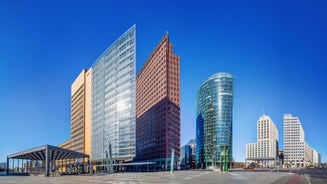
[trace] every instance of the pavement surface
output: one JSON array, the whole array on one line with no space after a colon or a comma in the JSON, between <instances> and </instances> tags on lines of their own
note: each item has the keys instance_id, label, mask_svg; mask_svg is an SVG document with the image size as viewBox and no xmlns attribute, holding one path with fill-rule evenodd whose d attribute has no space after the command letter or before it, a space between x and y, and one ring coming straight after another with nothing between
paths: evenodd
<instances>
[{"instance_id":1,"label":"pavement surface","mask_svg":"<svg viewBox=\"0 0 327 184\"><path fill-rule=\"evenodd\" d=\"M326 184L327 182L327 168L314 168L312 169L308 168L306 169L301 169L296 172L295 173L302 176L307 176L305 177L309 179L309 182L307 183L314 184Z\"/></svg>"},{"instance_id":2,"label":"pavement surface","mask_svg":"<svg viewBox=\"0 0 327 184\"><path fill-rule=\"evenodd\" d=\"M18 183L33 184L43 183L50 184L71 184L75 183L80 184L94 184L98 183L117 184L146 184L159 183L182 184L197 184L201 183L210 184L216 183L229 184L266 184L304 184L327 183L327 178L320 177L320 174L325 175L324 171L319 171L317 177L314 177L313 173L316 174L318 170L317 171L309 170L302 170L296 173L282 172L272 172L268 171L262 172L245 172L241 171L235 172L223 173L211 171L177 171L172 174L169 172L161 172L117 173L109 175L92 175L58 176L54 177L34 176L0 176L0 184L14 184Z\"/></svg>"}]
</instances>

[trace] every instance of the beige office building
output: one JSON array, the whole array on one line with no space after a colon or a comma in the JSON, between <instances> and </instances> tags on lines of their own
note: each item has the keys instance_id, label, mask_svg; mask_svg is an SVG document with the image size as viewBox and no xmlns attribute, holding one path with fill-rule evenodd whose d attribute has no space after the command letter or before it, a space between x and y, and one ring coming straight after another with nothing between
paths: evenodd
<instances>
[{"instance_id":1,"label":"beige office building","mask_svg":"<svg viewBox=\"0 0 327 184\"><path fill-rule=\"evenodd\" d=\"M71 150L71 140L70 139L58 145L58 147L61 147L62 148Z\"/></svg>"},{"instance_id":2,"label":"beige office building","mask_svg":"<svg viewBox=\"0 0 327 184\"><path fill-rule=\"evenodd\" d=\"M83 69L82 71L75 80L71 86L71 132L70 139L59 145L59 147L91 155L91 81L92 71L90 68L89 70Z\"/></svg>"},{"instance_id":3,"label":"beige office building","mask_svg":"<svg viewBox=\"0 0 327 184\"><path fill-rule=\"evenodd\" d=\"M91 96L91 75L92 70L90 68L89 70L83 69L82 71L72 84L71 89L71 138L70 142L71 146L71 150L91 155Z\"/></svg>"},{"instance_id":4,"label":"beige office building","mask_svg":"<svg viewBox=\"0 0 327 184\"><path fill-rule=\"evenodd\" d=\"M71 86L71 122L70 139L66 141L59 145L59 147L87 154L91 156L91 88L91 83L92 69L87 70L83 69ZM60 172L66 172L70 173L79 172L76 170L81 170L86 171L86 161L79 160L79 162L83 162L83 169L80 165L80 167L73 168L72 164L77 160L74 159L70 159L63 161L57 161L57 164L63 164L62 169L61 167Z\"/></svg>"}]
</instances>

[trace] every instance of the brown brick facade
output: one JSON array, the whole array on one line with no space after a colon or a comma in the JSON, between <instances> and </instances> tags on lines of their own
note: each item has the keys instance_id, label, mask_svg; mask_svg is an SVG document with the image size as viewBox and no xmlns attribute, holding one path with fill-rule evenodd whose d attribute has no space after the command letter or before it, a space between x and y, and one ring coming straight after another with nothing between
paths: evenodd
<instances>
[{"instance_id":1,"label":"brown brick facade","mask_svg":"<svg viewBox=\"0 0 327 184\"><path fill-rule=\"evenodd\" d=\"M149 58L137 76L136 89L136 160L146 160L164 158L169 158L171 154L171 150L174 149L176 157L179 157L180 139L180 57L174 54L172 45L169 41L168 33L166 34Z\"/></svg>"}]
</instances>

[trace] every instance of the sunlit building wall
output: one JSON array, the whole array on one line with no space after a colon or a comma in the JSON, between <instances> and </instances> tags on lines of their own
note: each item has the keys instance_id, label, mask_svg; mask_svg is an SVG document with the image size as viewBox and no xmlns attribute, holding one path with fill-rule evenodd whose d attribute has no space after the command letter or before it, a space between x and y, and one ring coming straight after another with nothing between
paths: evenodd
<instances>
[{"instance_id":1,"label":"sunlit building wall","mask_svg":"<svg viewBox=\"0 0 327 184\"><path fill-rule=\"evenodd\" d=\"M305 157L305 149L306 147L304 137L304 131L298 117L294 117L290 114L284 114L284 163L289 167L304 167Z\"/></svg>"},{"instance_id":2,"label":"sunlit building wall","mask_svg":"<svg viewBox=\"0 0 327 184\"><path fill-rule=\"evenodd\" d=\"M71 89L71 131L70 148L71 150L91 155L91 125L91 79L92 71L90 68L89 70L83 69L82 71L72 84Z\"/></svg>"},{"instance_id":3,"label":"sunlit building wall","mask_svg":"<svg viewBox=\"0 0 327 184\"><path fill-rule=\"evenodd\" d=\"M136 29L135 24L122 35L110 46L106 50L96 61L92 66L92 144L92 160L97 162L97 166L104 166L103 161L107 156L109 149L109 144L111 144L112 150L112 155L114 162L132 160L135 155L135 93L136 71Z\"/></svg>"},{"instance_id":4,"label":"sunlit building wall","mask_svg":"<svg viewBox=\"0 0 327 184\"><path fill-rule=\"evenodd\" d=\"M319 153L314 149L312 149L312 165L317 166L319 165Z\"/></svg>"},{"instance_id":5,"label":"sunlit building wall","mask_svg":"<svg viewBox=\"0 0 327 184\"><path fill-rule=\"evenodd\" d=\"M308 144L305 140L305 134L302 126L298 117L294 117L290 114L284 114L284 164L288 167L302 167L315 166L319 165L319 153Z\"/></svg>"},{"instance_id":6,"label":"sunlit building wall","mask_svg":"<svg viewBox=\"0 0 327 184\"><path fill-rule=\"evenodd\" d=\"M279 156L278 141L278 130L275 124L272 120L268 115L263 115L258 119L257 124L257 141L256 143L252 143L246 144L246 157L247 163L245 164L248 164L248 162L256 163L264 167L272 167L275 165L275 161L278 156Z\"/></svg>"},{"instance_id":7,"label":"sunlit building wall","mask_svg":"<svg viewBox=\"0 0 327 184\"><path fill-rule=\"evenodd\" d=\"M259 119L257 123L257 158L276 158L278 155L278 130L275 124L270 117L266 115L262 115Z\"/></svg>"},{"instance_id":8,"label":"sunlit building wall","mask_svg":"<svg viewBox=\"0 0 327 184\"><path fill-rule=\"evenodd\" d=\"M257 158L257 143L250 143L246 144L246 159L250 159Z\"/></svg>"}]
</instances>

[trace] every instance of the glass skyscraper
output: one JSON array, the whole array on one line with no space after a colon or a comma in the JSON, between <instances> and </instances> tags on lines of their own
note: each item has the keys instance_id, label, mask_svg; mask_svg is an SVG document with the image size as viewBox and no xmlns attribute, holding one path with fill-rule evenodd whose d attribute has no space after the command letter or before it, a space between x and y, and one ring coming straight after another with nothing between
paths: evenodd
<instances>
[{"instance_id":1,"label":"glass skyscraper","mask_svg":"<svg viewBox=\"0 0 327 184\"><path fill-rule=\"evenodd\" d=\"M135 124L136 118L135 109L136 93L135 95L136 71L136 27L134 25L112 44L96 61L92 66L92 152L92 160L96 162L97 166L103 166L103 160L107 158L106 154L108 153L109 145L111 143L112 151L112 156L114 162L132 160L135 155Z\"/></svg>"},{"instance_id":2,"label":"glass skyscraper","mask_svg":"<svg viewBox=\"0 0 327 184\"><path fill-rule=\"evenodd\" d=\"M231 74L225 73L218 73L211 76L206 80L202 84L198 91L197 96L196 128L196 157L197 167L206 168L212 168L220 165L221 159L220 157L226 155L228 162L232 161L232 126L233 118L232 114L233 110L233 78Z\"/></svg>"}]
</instances>

